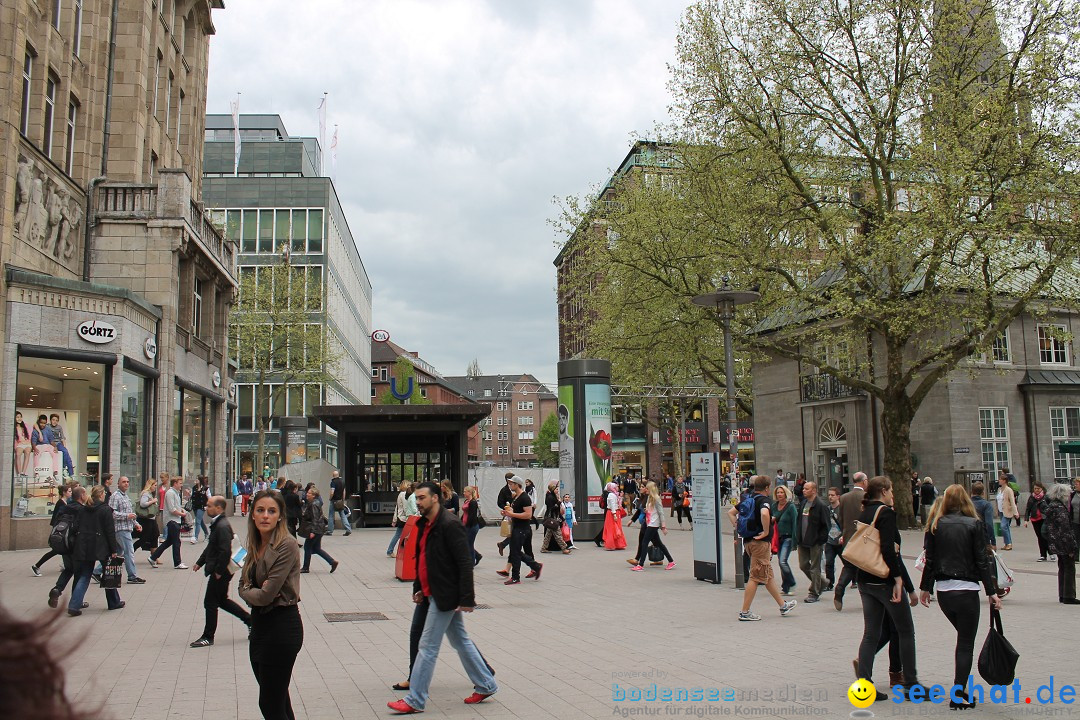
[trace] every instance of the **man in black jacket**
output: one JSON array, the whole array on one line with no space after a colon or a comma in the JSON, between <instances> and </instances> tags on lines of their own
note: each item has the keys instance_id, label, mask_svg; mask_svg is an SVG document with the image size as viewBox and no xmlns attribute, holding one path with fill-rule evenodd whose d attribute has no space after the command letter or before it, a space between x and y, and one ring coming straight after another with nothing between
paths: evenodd
<instances>
[{"instance_id":1,"label":"man in black jacket","mask_svg":"<svg viewBox=\"0 0 1080 720\"><path fill-rule=\"evenodd\" d=\"M498 690L493 675L465 630L462 613L471 612L475 606L472 557L463 523L450 512L442 511L439 500L440 490L434 483L426 482L418 486L414 495L421 518L416 529L419 536L416 558L416 579L413 586L413 602L427 606L427 615L417 657L412 669L408 696L388 703L388 707L402 714L422 712L426 704L430 684L444 634L457 652L474 688L474 693L463 701L467 704L478 704Z\"/></svg>"},{"instance_id":2,"label":"man in black jacket","mask_svg":"<svg viewBox=\"0 0 1080 720\"><path fill-rule=\"evenodd\" d=\"M818 495L816 482L808 481L803 484L803 500L799 508L799 515L796 522L796 541L800 568L810 581L809 593L804 602L809 603L817 602L825 584L822 577L821 561L824 544L828 538L830 519L829 507Z\"/></svg>"},{"instance_id":3,"label":"man in black jacket","mask_svg":"<svg viewBox=\"0 0 1080 720\"><path fill-rule=\"evenodd\" d=\"M190 644L192 648L213 646L217 625L219 608L235 616L250 627L251 615L227 596L232 575L229 566L232 550L232 541L234 534L228 519L225 515L226 501L224 497L216 495L210 498L206 507L206 513L211 519L210 532L206 548L191 570L196 571L204 567L208 581L204 599L205 619L204 630L200 638Z\"/></svg>"}]
</instances>

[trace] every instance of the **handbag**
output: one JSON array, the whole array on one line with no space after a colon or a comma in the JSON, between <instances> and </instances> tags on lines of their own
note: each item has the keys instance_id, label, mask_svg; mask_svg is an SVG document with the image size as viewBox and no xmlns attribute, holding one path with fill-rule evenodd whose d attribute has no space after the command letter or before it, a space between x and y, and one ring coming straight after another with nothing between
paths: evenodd
<instances>
[{"instance_id":1,"label":"handbag","mask_svg":"<svg viewBox=\"0 0 1080 720\"><path fill-rule=\"evenodd\" d=\"M658 563L663 561L664 557L663 552L660 547L651 544L648 549L648 560L653 563Z\"/></svg>"},{"instance_id":2,"label":"handbag","mask_svg":"<svg viewBox=\"0 0 1080 720\"><path fill-rule=\"evenodd\" d=\"M993 553L996 570L996 580L999 588L1011 588L1014 583L1014 576L1011 570L1006 564L999 553Z\"/></svg>"},{"instance_id":3,"label":"handbag","mask_svg":"<svg viewBox=\"0 0 1080 720\"><path fill-rule=\"evenodd\" d=\"M915 567L916 571L922 572L924 570L926 563L926 553L924 548L916 559L914 567Z\"/></svg>"},{"instance_id":4,"label":"handbag","mask_svg":"<svg viewBox=\"0 0 1080 720\"><path fill-rule=\"evenodd\" d=\"M548 529L558 529L561 523L561 518L554 516L544 517L543 523L544 527Z\"/></svg>"},{"instance_id":5,"label":"handbag","mask_svg":"<svg viewBox=\"0 0 1080 720\"><path fill-rule=\"evenodd\" d=\"M333 502L333 507L335 511L343 511L345 508L345 504L344 500L337 500Z\"/></svg>"},{"instance_id":6,"label":"handbag","mask_svg":"<svg viewBox=\"0 0 1080 720\"><path fill-rule=\"evenodd\" d=\"M978 669L981 675L988 683L996 685L1008 685L1012 683L1015 677L1015 668L1020 655L1008 640L1004 637L1000 613L995 609L991 608L990 617L990 628L978 659Z\"/></svg>"},{"instance_id":7,"label":"handbag","mask_svg":"<svg viewBox=\"0 0 1080 720\"><path fill-rule=\"evenodd\" d=\"M890 571L882 556L880 534L876 527L876 521L883 505L878 507L870 525L856 521L856 530L851 539L846 545L842 553L842 558L852 565L877 577L888 578Z\"/></svg>"},{"instance_id":8,"label":"handbag","mask_svg":"<svg viewBox=\"0 0 1080 720\"><path fill-rule=\"evenodd\" d=\"M504 518L500 524L500 536L504 538L510 537L511 533L511 524L509 518Z\"/></svg>"},{"instance_id":9,"label":"handbag","mask_svg":"<svg viewBox=\"0 0 1080 720\"><path fill-rule=\"evenodd\" d=\"M111 589L116 590L120 588L122 583L122 574L121 570L124 562L122 558L115 557L111 557L104 566L101 576L100 587L103 589Z\"/></svg>"},{"instance_id":10,"label":"handbag","mask_svg":"<svg viewBox=\"0 0 1080 720\"><path fill-rule=\"evenodd\" d=\"M780 553L780 539L777 525L774 524L770 538L771 553L775 555Z\"/></svg>"}]
</instances>

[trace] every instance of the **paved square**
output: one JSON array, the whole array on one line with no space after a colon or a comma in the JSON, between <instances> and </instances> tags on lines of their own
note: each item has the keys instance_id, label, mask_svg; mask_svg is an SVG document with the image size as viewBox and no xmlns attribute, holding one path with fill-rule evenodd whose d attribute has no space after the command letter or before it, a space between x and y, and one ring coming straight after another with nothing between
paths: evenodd
<instances>
[{"instance_id":1,"label":"paved square","mask_svg":"<svg viewBox=\"0 0 1080 720\"><path fill-rule=\"evenodd\" d=\"M673 572L652 566L642 573L629 572L628 552L604 552L585 540L571 556L554 553L538 556L545 564L542 580L505 588L498 576L497 530L489 527L479 534L476 547L485 555L477 570L477 602L491 606L467 616L466 627L498 674L499 694L479 706L465 706L461 700L473 691L454 652L444 642L425 718L559 718L756 716L781 718L848 717L853 709L846 696L863 624L857 592L848 592L845 611L837 614L828 598L814 606L801 603L808 582L796 568L798 608L784 619L762 590L753 605L763 621L743 624L736 620L742 594L729 579L719 587L692 579L691 532L674 529L666 539L679 565ZM106 613L103 594L93 585L86 598L93 604L80 618L62 618L61 627L86 631L79 647L63 649L71 694L104 704L105 717L120 720L258 719L257 689L247 658L246 632L234 618L222 612L215 646L196 650L187 646L202 632L204 575L169 568L151 569L140 552L137 565L148 584L121 588L127 608ZM342 565L335 575L316 557L301 586L305 641L294 670L292 696L298 719L329 720L392 716L385 703L402 696L389 687L407 674L410 586L393 578L393 561L384 556L389 530L373 529L325 538L323 545ZM1033 692L1053 675L1056 693L1063 684L1080 685L1077 657L1080 608L1057 603L1055 564L1036 562L1035 538L1030 527L1014 531L1015 550L1005 554L1019 579L1003 610L1006 634L1020 652L1021 705L985 703L963 717L1080 716L1080 710L1068 705L1039 706ZM47 610L45 600L60 563L51 559L41 579L29 572L40 551L0 552L0 602L19 616L30 617ZM926 685L951 681L954 633L937 606L915 609L919 675ZM617 702L612 695L655 684L661 687L731 689L733 701ZM943 705L884 702L870 708L876 716L956 717ZM323 613L381 612L388 620L328 623ZM909 571L922 537L906 532L904 544ZM204 546L183 543L183 560L192 565ZM888 660L882 652L876 667L882 689ZM730 545L724 547L725 577L730 578ZM975 654L982 646L987 618L985 609ZM232 518L240 536L245 520Z\"/></svg>"}]
</instances>

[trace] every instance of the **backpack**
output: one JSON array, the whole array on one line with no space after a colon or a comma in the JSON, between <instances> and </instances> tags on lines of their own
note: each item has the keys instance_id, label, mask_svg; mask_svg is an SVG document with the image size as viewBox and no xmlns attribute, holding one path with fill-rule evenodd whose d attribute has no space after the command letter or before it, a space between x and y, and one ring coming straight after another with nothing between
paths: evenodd
<instances>
[{"instance_id":1,"label":"backpack","mask_svg":"<svg viewBox=\"0 0 1080 720\"><path fill-rule=\"evenodd\" d=\"M64 515L58 521L51 531L48 541L50 548L58 554L65 555L72 553L74 549L74 544L76 531L75 530L72 517L69 515Z\"/></svg>"},{"instance_id":2,"label":"backpack","mask_svg":"<svg viewBox=\"0 0 1080 720\"><path fill-rule=\"evenodd\" d=\"M754 512L756 505L756 494L750 494L739 503L738 508L737 531L740 536L745 539L752 539L761 532L760 528L755 529L753 526L761 522L755 523L754 516Z\"/></svg>"}]
</instances>

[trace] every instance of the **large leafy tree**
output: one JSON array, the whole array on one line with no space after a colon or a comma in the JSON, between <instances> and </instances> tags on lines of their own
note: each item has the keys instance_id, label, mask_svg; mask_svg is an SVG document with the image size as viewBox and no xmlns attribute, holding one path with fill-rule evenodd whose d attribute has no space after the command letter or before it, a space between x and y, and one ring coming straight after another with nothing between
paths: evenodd
<instances>
[{"instance_id":1,"label":"large leafy tree","mask_svg":"<svg viewBox=\"0 0 1080 720\"><path fill-rule=\"evenodd\" d=\"M1018 314L1050 313L1076 300L1077 224L1077 54L1072 50L1080 28L1076 0L937 0L780 0L768 3L704 0L689 9L682 24L672 82L675 104L672 150L681 165L662 202L641 183L621 188L620 204L604 216L613 231L595 252L590 271L618 267L617 278L636 277L638 297L664 297L663 311L711 289L726 275L736 286L760 288L762 300L736 318L741 347L823 372L875 399L880 412L886 474L898 479L910 473L910 427L916 412L936 384L975 353L986 351ZM678 313L697 336L718 335L715 313L688 309ZM627 291L625 285L600 283L594 294L600 304ZM911 521L910 496L896 493L901 519Z\"/></svg>"},{"instance_id":2,"label":"large leafy tree","mask_svg":"<svg viewBox=\"0 0 1080 720\"><path fill-rule=\"evenodd\" d=\"M265 460L265 436L270 417L287 413L287 390L332 381L342 350L334 345L326 327L316 312L322 305L322 282L302 266L294 266L284 262L278 264L241 268L239 297L230 314L230 337L238 361L237 382L254 384L258 468Z\"/></svg>"},{"instance_id":3,"label":"large leafy tree","mask_svg":"<svg viewBox=\"0 0 1080 720\"><path fill-rule=\"evenodd\" d=\"M535 454L542 467L553 468L558 467L558 450L551 450L551 443L558 443L558 413L550 413L541 426L537 433L534 448Z\"/></svg>"}]
</instances>

